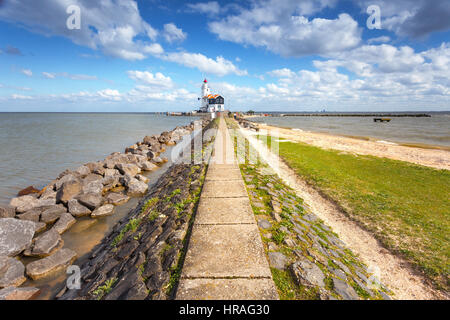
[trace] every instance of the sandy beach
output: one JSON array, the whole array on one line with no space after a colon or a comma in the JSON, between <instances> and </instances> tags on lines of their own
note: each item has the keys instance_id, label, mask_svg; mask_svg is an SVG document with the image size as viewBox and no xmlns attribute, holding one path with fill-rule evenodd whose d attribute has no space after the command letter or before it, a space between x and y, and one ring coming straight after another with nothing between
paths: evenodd
<instances>
[{"instance_id":1,"label":"sandy beach","mask_svg":"<svg viewBox=\"0 0 450 320\"><path fill-rule=\"evenodd\" d=\"M379 140L366 140L342 136L304 131L300 129L289 129L262 124L254 123L259 126L260 130L266 130L274 135L278 132L279 137L290 140L302 142L322 148L339 150L345 152L363 155L369 155L404 161L434 168L450 170L450 150L445 150L445 148L418 147L412 147Z\"/></svg>"}]
</instances>

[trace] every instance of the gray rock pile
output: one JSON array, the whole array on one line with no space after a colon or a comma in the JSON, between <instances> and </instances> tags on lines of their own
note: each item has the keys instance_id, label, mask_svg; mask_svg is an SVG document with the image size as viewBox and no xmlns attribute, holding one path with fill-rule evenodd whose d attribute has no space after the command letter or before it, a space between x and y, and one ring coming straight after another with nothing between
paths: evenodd
<instances>
[{"instance_id":1,"label":"gray rock pile","mask_svg":"<svg viewBox=\"0 0 450 320\"><path fill-rule=\"evenodd\" d=\"M173 292L174 286L180 273L180 262L184 254L185 244L189 230L189 225L202 188L205 172L205 165L183 164L173 164L166 173L157 182L140 202L138 206L117 224L108 236L93 250L88 259L81 267L81 290L62 289L59 299L68 300L76 299L85 300L116 300L171 299Z\"/></svg>"},{"instance_id":2,"label":"gray rock pile","mask_svg":"<svg viewBox=\"0 0 450 320\"><path fill-rule=\"evenodd\" d=\"M142 173L156 169L166 160L160 158L159 154L164 151L167 145L174 145L185 135L190 134L194 128L193 122L189 125L178 127L169 132L164 132L159 135L147 136L141 141L125 149L125 153L115 152L108 156L104 160L85 164L74 170L65 170L38 193L32 186L21 191L21 196L11 199L9 206L0 207L0 289L9 289L0 294L0 298L5 297L34 297L39 293L31 288L24 290L13 289L22 283L25 275L33 279L42 278L66 266L77 258L72 250L62 249L63 241L60 235L76 223L77 218L87 216L98 218L114 214L114 206L127 202L131 196L143 196L148 190L148 180ZM40 258L24 267L19 259L22 255ZM205 127L209 121L202 119L202 126Z\"/></svg>"}]
</instances>

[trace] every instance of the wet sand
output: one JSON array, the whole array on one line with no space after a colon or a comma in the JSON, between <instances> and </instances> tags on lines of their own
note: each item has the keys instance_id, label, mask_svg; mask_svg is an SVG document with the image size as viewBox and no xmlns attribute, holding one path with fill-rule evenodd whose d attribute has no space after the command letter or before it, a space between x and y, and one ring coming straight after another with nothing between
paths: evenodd
<instances>
[{"instance_id":1,"label":"wet sand","mask_svg":"<svg viewBox=\"0 0 450 320\"><path fill-rule=\"evenodd\" d=\"M408 146L370 138L362 138L342 136L304 131L300 129L290 129L254 123L259 126L262 134L265 130L276 136L289 140L302 142L322 148L331 149L362 155L368 155L404 161L434 168L450 170L450 148L421 145Z\"/></svg>"}]
</instances>

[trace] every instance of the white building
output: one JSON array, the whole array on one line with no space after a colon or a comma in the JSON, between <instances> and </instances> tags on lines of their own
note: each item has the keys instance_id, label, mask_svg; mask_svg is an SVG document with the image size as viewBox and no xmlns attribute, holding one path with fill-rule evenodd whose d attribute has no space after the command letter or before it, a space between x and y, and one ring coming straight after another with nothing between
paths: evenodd
<instances>
[{"instance_id":1,"label":"white building","mask_svg":"<svg viewBox=\"0 0 450 320\"><path fill-rule=\"evenodd\" d=\"M201 90L201 104L200 111L203 112L212 112L210 113L224 111L224 99L221 95L217 94L211 94L206 78L203 82Z\"/></svg>"}]
</instances>

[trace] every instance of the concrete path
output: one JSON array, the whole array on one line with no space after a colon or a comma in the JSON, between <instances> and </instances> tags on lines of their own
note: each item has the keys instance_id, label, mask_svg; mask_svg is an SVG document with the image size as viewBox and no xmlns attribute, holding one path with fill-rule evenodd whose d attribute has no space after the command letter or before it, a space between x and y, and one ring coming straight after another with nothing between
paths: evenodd
<instances>
[{"instance_id":1,"label":"concrete path","mask_svg":"<svg viewBox=\"0 0 450 320\"><path fill-rule=\"evenodd\" d=\"M260 236L240 171L233 152L233 144L226 127L225 121L221 117L214 147L214 153L209 166L199 204L188 249L175 299L192 299L196 300L209 299L253 299L257 300L268 299L278 299L278 294L273 281Z\"/></svg>"}]
</instances>

